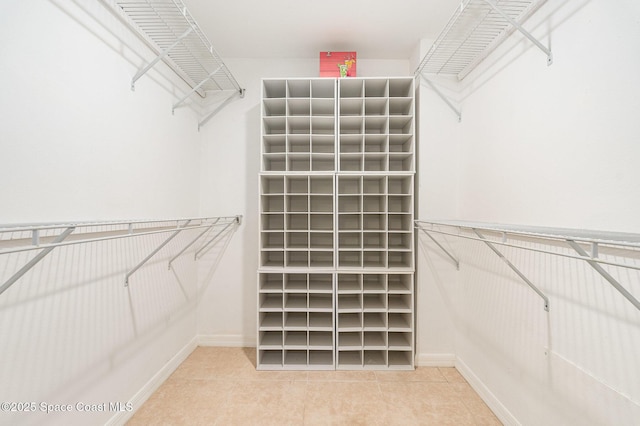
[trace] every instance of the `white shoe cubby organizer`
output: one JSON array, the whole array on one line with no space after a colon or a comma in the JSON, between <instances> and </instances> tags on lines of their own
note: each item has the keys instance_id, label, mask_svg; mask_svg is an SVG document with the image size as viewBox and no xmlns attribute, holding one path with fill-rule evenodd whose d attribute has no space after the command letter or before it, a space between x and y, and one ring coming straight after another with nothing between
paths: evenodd
<instances>
[{"instance_id":1,"label":"white shoe cubby organizer","mask_svg":"<svg viewBox=\"0 0 640 426\"><path fill-rule=\"evenodd\" d=\"M257 368L263 370L414 369L414 236L413 232L415 155L414 80L411 76L393 78L370 78L264 79L262 83L262 128L260 189L260 240L259 244Z\"/></svg>"}]
</instances>

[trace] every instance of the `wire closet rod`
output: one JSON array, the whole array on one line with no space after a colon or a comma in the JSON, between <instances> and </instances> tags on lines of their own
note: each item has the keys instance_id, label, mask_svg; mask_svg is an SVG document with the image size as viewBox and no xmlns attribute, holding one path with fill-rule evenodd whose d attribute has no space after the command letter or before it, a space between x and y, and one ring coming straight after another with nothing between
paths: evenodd
<instances>
[{"instance_id":1,"label":"wire closet rod","mask_svg":"<svg viewBox=\"0 0 640 426\"><path fill-rule=\"evenodd\" d=\"M0 236L9 233L19 235L8 239L0 238L0 244L7 245L30 240L24 233L31 233L31 243L0 250L0 255L36 250L41 250L35 256L0 286L0 294L7 290L24 275L52 251L58 247L89 243L172 232L168 238L127 273L125 277L125 286L129 284L129 278L176 236L183 231L194 229L205 229L169 262L169 268L174 260L183 253L207 232L217 226L224 226L223 230L219 232L202 247L207 247L232 225L241 223L242 215L223 217L210 217L186 219L142 220L99 222L86 222L52 223L32 225L0 225ZM53 238L51 243L40 243L40 231L63 229L58 235L48 235L44 238ZM72 240L66 239L79 228L86 230ZM139 229L134 229L134 225L155 225ZM122 229L94 229L102 227L114 228L114 226ZM161 224L175 222L174 227ZM99 237L85 237L96 234L103 235Z\"/></svg>"},{"instance_id":2,"label":"wire closet rod","mask_svg":"<svg viewBox=\"0 0 640 426\"><path fill-rule=\"evenodd\" d=\"M634 270L640 270L640 266L605 260L598 257L598 251L599 245L636 251L640 249L640 234L624 233L610 233L594 231L583 231L553 228L515 227L504 227L478 223L415 220L415 226L433 239L429 232L482 242L489 245L500 245L540 253L585 261L604 278L633 305L640 311L640 302L608 273L598 265L602 264ZM507 235L550 240L563 242L576 251L576 255L529 247L506 242ZM436 226L456 228L460 231L464 229L476 233L476 237L453 232L449 232L436 228ZM502 234L502 240L488 239L482 236L478 231L485 231ZM459 262L440 244L438 246L459 266ZM587 253L579 244L587 244L591 246L591 254Z\"/></svg>"}]
</instances>

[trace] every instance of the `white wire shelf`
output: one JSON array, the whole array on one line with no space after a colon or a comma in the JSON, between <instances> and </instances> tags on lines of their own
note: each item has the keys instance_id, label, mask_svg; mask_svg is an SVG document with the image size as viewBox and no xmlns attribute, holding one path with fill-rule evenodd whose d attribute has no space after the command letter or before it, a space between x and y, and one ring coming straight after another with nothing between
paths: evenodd
<instances>
[{"instance_id":1,"label":"white wire shelf","mask_svg":"<svg viewBox=\"0 0 640 426\"><path fill-rule=\"evenodd\" d=\"M230 92L230 97L236 95L243 97L245 92L198 25L181 0L101 0L124 22L145 41L148 46L156 53L157 57L138 71L131 81L131 87L134 91L136 81L152 68L157 62L162 61L170 67L192 89L173 105L173 111L195 93L205 99L208 92L213 93ZM201 124L211 116L208 116Z\"/></svg>"},{"instance_id":2,"label":"white wire shelf","mask_svg":"<svg viewBox=\"0 0 640 426\"><path fill-rule=\"evenodd\" d=\"M418 66L416 74L452 75L462 80L507 37L516 29L522 33L547 54L549 65L552 61L551 52L519 25L539 8L547 0L463 0L451 17L449 21Z\"/></svg>"},{"instance_id":3,"label":"white wire shelf","mask_svg":"<svg viewBox=\"0 0 640 426\"><path fill-rule=\"evenodd\" d=\"M636 257L640 250L640 234L556 228L550 228L526 226L512 226L460 221L435 221L415 220L415 226L431 239L453 262L457 269L460 265L459 260L443 245L433 237L432 233L483 242L493 251L524 281L545 301L545 309L548 310L549 303L548 298L511 263L497 250L496 245L509 247L585 261L633 305L640 311L640 301L623 286L600 265L605 265L635 270L640 270L640 266L632 264L606 260L599 256L599 248L606 246L635 253ZM509 236L520 238L530 238L563 243L575 251L575 254L538 248L520 244L516 241L508 241ZM490 238L484 233L491 233Z\"/></svg>"},{"instance_id":4,"label":"white wire shelf","mask_svg":"<svg viewBox=\"0 0 640 426\"><path fill-rule=\"evenodd\" d=\"M0 225L0 255L31 251L39 251L32 259L0 286L0 295L8 289L35 265L57 247L106 241L124 238L138 237L164 233L172 233L160 245L134 267L128 271L125 277L125 285L128 285L130 277L168 243L181 232L189 230L198 230L197 236L168 261L169 269L173 261L183 254L197 242L201 241L200 246L194 250L196 260L209 250L217 239L226 234L231 227L240 225L242 216L226 217L205 217L177 219L143 220L96 222L77 222Z\"/></svg>"}]
</instances>

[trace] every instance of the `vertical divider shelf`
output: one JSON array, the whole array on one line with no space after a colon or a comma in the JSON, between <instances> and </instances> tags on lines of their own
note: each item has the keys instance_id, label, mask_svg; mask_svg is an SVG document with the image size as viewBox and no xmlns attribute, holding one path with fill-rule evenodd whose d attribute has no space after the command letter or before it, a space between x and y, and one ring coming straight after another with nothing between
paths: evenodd
<instances>
[{"instance_id":1,"label":"vertical divider shelf","mask_svg":"<svg viewBox=\"0 0 640 426\"><path fill-rule=\"evenodd\" d=\"M262 115L260 193L257 368L261 370L412 369L414 365L414 238L413 234L415 153L414 81L412 77L362 78L263 79L262 84Z\"/></svg>"}]
</instances>

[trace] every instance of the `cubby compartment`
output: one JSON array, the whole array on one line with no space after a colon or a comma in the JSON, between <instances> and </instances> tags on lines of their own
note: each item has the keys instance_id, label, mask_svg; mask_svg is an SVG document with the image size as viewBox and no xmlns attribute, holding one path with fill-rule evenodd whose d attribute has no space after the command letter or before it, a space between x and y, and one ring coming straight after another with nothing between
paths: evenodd
<instances>
[{"instance_id":1,"label":"cubby compartment","mask_svg":"<svg viewBox=\"0 0 640 426\"><path fill-rule=\"evenodd\" d=\"M311 84L310 80L297 80L287 80L287 98L311 98Z\"/></svg>"},{"instance_id":2,"label":"cubby compartment","mask_svg":"<svg viewBox=\"0 0 640 426\"><path fill-rule=\"evenodd\" d=\"M327 273L314 273L309 275L309 280L308 287L309 291L318 292L333 293L333 274Z\"/></svg>"},{"instance_id":3,"label":"cubby compartment","mask_svg":"<svg viewBox=\"0 0 640 426\"><path fill-rule=\"evenodd\" d=\"M363 344L365 351L370 350L374 350L383 351L387 349L387 333L380 331L365 331L363 334Z\"/></svg>"},{"instance_id":4,"label":"cubby compartment","mask_svg":"<svg viewBox=\"0 0 640 426\"><path fill-rule=\"evenodd\" d=\"M310 144L310 136L306 135L289 135L287 138L287 144L288 152L292 154L295 153L309 153L311 145Z\"/></svg>"},{"instance_id":5,"label":"cubby compartment","mask_svg":"<svg viewBox=\"0 0 640 426\"><path fill-rule=\"evenodd\" d=\"M338 227L339 231L357 231L362 230L362 216L359 212L354 214L340 214L338 217Z\"/></svg>"},{"instance_id":6,"label":"cubby compartment","mask_svg":"<svg viewBox=\"0 0 640 426\"><path fill-rule=\"evenodd\" d=\"M363 115L363 111L364 103L361 98L341 98L340 101L340 113L341 117L351 116L355 116L359 117Z\"/></svg>"},{"instance_id":7,"label":"cubby compartment","mask_svg":"<svg viewBox=\"0 0 640 426\"><path fill-rule=\"evenodd\" d=\"M259 337L260 349L282 349L283 345L283 331L261 331Z\"/></svg>"},{"instance_id":8,"label":"cubby compartment","mask_svg":"<svg viewBox=\"0 0 640 426\"><path fill-rule=\"evenodd\" d=\"M309 251L286 251L286 261L285 263L287 267L309 267Z\"/></svg>"},{"instance_id":9,"label":"cubby compartment","mask_svg":"<svg viewBox=\"0 0 640 426\"><path fill-rule=\"evenodd\" d=\"M282 99L267 99L263 100L263 117L280 116L286 116L286 101L283 97Z\"/></svg>"},{"instance_id":10,"label":"cubby compartment","mask_svg":"<svg viewBox=\"0 0 640 426\"><path fill-rule=\"evenodd\" d=\"M364 94L363 91L364 87L363 80L359 79L344 79L339 81L340 82L339 89L339 94L340 98L362 98Z\"/></svg>"},{"instance_id":11,"label":"cubby compartment","mask_svg":"<svg viewBox=\"0 0 640 426\"><path fill-rule=\"evenodd\" d=\"M376 116L372 117L366 117L364 125L364 133L368 135L377 134L384 134L388 133L387 130L388 121L386 117L379 117Z\"/></svg>"},{"instance_id":12,"label":"cubby compartment","mask_svg":"<svg viewBox=\"0 0 640 426\"><path fill-rule=\"evenodd\" d=\"M340 313L339 311L338 316L338 324L337 324L339 332L350 331L361 331L363 326L363 313Z\"/></svg>"},{"instance_id":13,"label":"cubby compartment","mask_svg":"<svg viewBox=\"0 0 640 426\"><path fill-rule=\"evenodd\" d=\"M388 279L388 288L389 292L398 293L413 293L413 274L389 274Z\"/></svg>"},{"instance_id":14,"label":"cubby compartment","mask_svg":"<svg viewBox=\"0 0 640 426\"><path fill-rule=\"evenodd\" d=\"M410 233L394 233L390 232L388 235L388 248L391 250L412 250L413 240L413 235Z\"/></svg>"},{"instance_id":15,"label":"cubby compartment","mask_svg":"<svg viewBox=\"0 0 640 426\"><path fill-rule=\"evenodd\" d=\"M285 117L263 117L263 135L281 135L286 134L286 121L287 121Z\"/></svg>"},{"instance_id":16,"label":"cubby compartment","mask_svg":"<svg viewBox=\"0 0 640 426\"><path fill-rule=\"evenodd\" d=\"M328 366L333 367L333 358L334 354L333 350L309 350L309 356L308 361L310 367L317 366Z\"/></svg>"},{"instance_id":17,"label":"cubby compartment","mask_svg":"<svg viewBox=\"0 0 640 426\"><path fill-rule=\"evenodd\" d=\"M339 130L341 135L348 135L352 134L354 135L363 134L364 130L364 121L361 117L346 116L344 117L340 117L339 122Z\"/></svg>"},{"instance_id":18,"label":"cubby compartment","mask_svg":"<svg viewBox=\"0 0 640 426\"><path fill-rule=\"evenodd\" d=\"M311 117L311 133L314 135L335 135L335 120L331 117Z\"/></svg>"},{"instance_id":19,"label":"cubby compartment","mask_svg":"<svg viewBox=\"0 0 640 426\"><path fill-rule=\"evenodd\" d=\"M282 330L283 324L283 314L280 312L259 312L259 329L262 331L278 331Z\"/></svg>"},{"instance_id":20,"label":"cubby compartment","mask_svg":"<svg viewBox=\"0 0 640 426\"><path fill-rule=\"evenodd\" d=\"M282 311L283 303L282 294L276 293L261 293L259 299L259 308L260 312L269 312Z\"/></svg>"},{"instance_id":21,"label":"cubby compartment","mask_svg":"<svg viewBox=\"0 0 640 426\"><path fill-rule=\"evenodd\" d=\"M309 312L309 321L308 325L310 330L321 331L331 331L334 329L333 318L333 312Z\"/></svg>"},{"instance_id":22,"label":"cubby compartment","mask_svg":"<svg viewBox=\"0 0 640 426\"><path fill-rule=\"evenodd\" d=\"M413 253L409 251L391 251L391 249L388 253L388 263L389 267L394 268L411 268L413 265Z\"/></svg>"},{"instance_id":23,"label":"cubby compartment","mask_svg":"<svg viewBox=\"0 0 640 426\"><path fill-rule=\"evenodd\" d=\"M362 366L362 353L359 349L355 351L342 351L338 352L338 366L343 367L353 367L353 368Z\"/></svg>"},{"instance_id":24,"label":"cubby compartment","mask_svg":"<svg viewBox=\"0 0 640 426\"><path fill-rule=\"evenodd\" d=\"M334 226L333 219L334 218L333 214L313 213L309 216L310 229L316 231L332 231Z\"/></svg>"},{"instance_id":25,"label":"cubby compartment","mask_svg":"<svg viewBox=\"0 0 640 426\"><path fill-rule=\"evenodd\" d=\"M263 251L261 254L261 265L265 267L280 267L280 268L284 267L284 253L281 251Z\"/></svg>"},{"instance_id":26,"label":"cubby compartment","mask_svg":"<svg viewBox=\"0 0 640 426\"><path fill-rule=\"evenodd\" d=\"M364 153L385 153L387 149L387 135L379 135L367 134L364 138Z\"/></svg>"},{"instance_id":27,"label":"cubby compartment","mask_svg":"<svg viewBox=\"0 0 640 426\"><path fill-rule=\"evenodd\" d=\"M385 98L369 98L364 100L364 114L367 116L386 116L388 113L388 100Z\"/></svg>"},{"instance_id":28,"label":"cubby compartment","mask_svg":"<svg viewBox=\"0 0 640 426\"><path fill-rule=\"evenodd\" d=\"M363 172L382 172L387 170L387 160L388 156L386 154L378 153L373 154L369 153L364 155L364 161Z\"/></svg>"},{"instance_id":29,"label":"cubby compartment","mask_svg":"<svg viewBox=\"0 0 640 426\"><path fill-rule=\"evenodd\" d=\"M364 249L386 249L386 234L382 232L364 232L362 236L363 241L363 245L362 245Z\"/></svg>"},{"instance_id":30,"label":"cubby compartment","mask_svg":"<svg viewBox=\"0 0 640 426\"><path fill-rule=\"evenodd\" d=\"M388 96L391 98L403 97L406 98L413 98L413 79L389 79L389 92Z\"/></svg>"},{"instance_id":31,"label":"cubby compartment","mask_svg":"<svg viewBox=\"0 0 640 426\"><path fill-rule=\"evenodd\" d=\"M362 232L340 232L338 236L338 249L362 249Z\"/></svg>"},{"instance_id":32,"label":"cubby compartment","mask_svg":"<svg viewBox=\"0 0 640 426\"><path fill-rule=\"evenodd\" d=\"M307 342L307 331L284 331L284 349L306 349L308 345Z\"/></svg>"},{"instance_id":33,"label":"cubby compartment","mask_svg":"<svg viewBox=\"0 0 640 426\"><path fill-rule=\"evenodd\" d=\"M268 154L286 154L286 136L282 135L264 135L263 138L263 155Z\"/></svg>"},{"instance_id":34,"label":"cubby compartment","mask_svg":"<svg viewBox=\"0 0 640 426\"><path fill-rule=\"evenodd\" d=\"M412 195L412 181L410 176L388 176L388 194L393 195Z\"/></svg>"},{"instance_id":35,"label":"cubby compartment","mask_svg":"<svg viewBox=\"0 0 640 426\"><path fill-rule=\"evenodd\" d=\"M320 116L325 116L333 119L335 115L335 100L332 98L317 98L314 96L311 100L311 115L315 117Z\"/></svg>"},{"instance_id":36,"label":"cubby compartment","mask_svg":"<svg viewBox=\"0 0 640 426\"><path fill-rule=\"evenodd\" d=\"M332 177L325 177L311 176L309 180L310 185L309 188L311 194L318 195L329 195L333 196L333 181Z\"/></svg>"},{"instance_id":37,"label":"cubby compartment","mask_svg":"<svg viewBox=\"0 0 640 426\"><path fill-rule=\"evenodd\" d=\"M307 195L287 195L287 212L303 212L305 213L309 211L309 200Z\"/></svg>"},{"instance_id":38,"label":"cubby compartment","mask_svg":"<svg viewBox=\"0 0 640 426\"><path fill-rule=\"evenodd\" d=\"M365 312L363 315L363 329L366 331L386 331L387 327L387 320L386 313L380 312Z\"/></svg>"},{"instance_id":39,"label":"cubby compartment","mask_svg":"<svg viewBox=\"0 0 640 426\"><path fill-rule=\"evenodd\" d=\"M385 214L375 214L369 213L367 214L363 214L363 230L368 231L385 231Z\"/></svg>"},{"instance_id":40,"label":"cubby compartment","mask_svg":"<svg viewBox=\"0 0 640 426\"><path fill-rule=\"evenodd\" d=\"M308 351L304 350L285 350L284 357L284 364L291 366L303 366L308 363L307 356Z\"/></svg>"},{"instance_id":41,"label":"cubby compartment","mask_svg":"<svg viewBox=\"0 0 640 426\"><path fill-rule=\"evenodd\" d=\"M313 250L314 249L318 249L333 250L333 233L325 232L311 232L309 235L309 248Z\"/></svg>"},{"instance_id":42,"label":"cubby compartment","mask_svg":"<svg viewBox=\"0 0 640 426\"><path fill-rule=\"evenodd\" d=\"M412 321L410 313L388 313L388 322L389 320L388 329L389 331L393 331L412 332Z\"/></svg>"},{"instance_id":43,"label":"cubby compartment","mask_svg":"<svg viewBox=\"0 0 640 426\"><path fill-rule=\"evenodd\" d=\"M404 153L402 154L389 154L389 172L407 172L413 170L413 155Z\"/></svg>"},{"instance_id":44,"label":"cubby compartment","mask_svg":"<svg viewBox=\"0 0 640 426\"><path fill-rule=\"evenodd\" d=\"M307 313L303 312L284 312L284 330L294 330L303 331L307 329Z\"/></svg>"},{"instance_id":45,"label":"cubby compartment","mask_svg":"<svg viewBox=\"0 0 640 426\"><path fill-rule=\"evenodd\" d=\"M411 231L412 227L411 220L411 214L388 214L388 231Z\"/></svg>"},{"instance_id":46,"label":"cubby compartment","mask_svg":"<svg viewBox=\"0 0 640 426\"><path fill-rule=\"evenodd\" d=\"M337 279L337 289L338 293L357 293L362 291L362 276L358 274L338 274Z\"/></svg>"},{"instance_id":47,"label":"cubby compartment","mask_svg":"<svg viewBox=\"0 0 640 426\"><path fill-rule=\"evenodd\" d=\"M359 154L363 152L363 135L341 135L340 139L339 148L339 152L342 154Z\"/></svg>"},{"instance_id":48,"label":"cubby compartment","mask_svg":"<svg viewBox=\"0 0 640 426\"><path fill-rule=\"evenodd\" d=\"M283 363L283 350L260 350L258 358L259 358L259 364L264 367L282 367Z\"/></svg>"},{"instance_id":49,"label":"cubby compartment","mask_svg":"<svg viewBox=\"0 0 640 426\"><path fill-rule=\"evenodd\" d=\"M289 154L287 157L287 170L294 172L300 172L311 171L311 164L310 155L306 154Z\"/></svg>"},{"instance_id":50,"label":"cubby compartment","mask_svg":"<svg viewBox=\"0 0 640 426\"><path fill-rule=\"evenodd\" d=\"M411 313L413 309L412 303L412 299L410 294L388 294L388 306L389 312L400 312Z\"/></svg>"},{"instance_id":51,"label":"cubby compartment","mask_svg":"<svg viewBox=\"0 0 640 426\"><path fill-rule=\"evenodd\" d=\"M365 97L369 98L374 97L385 97L389 96L388 87L388 79L384 78L385 79L365 79L364 82L365 93Z\"/></svg>"},{"instance_id":52,"label":"cubby compartment","mask_svg":"<svg viewBox=\"0 0 640 426\"><path fill-rule=\"evenodd\" d=\"M310 349L327 349L331 350L333 347L333 332L327 331L310 331L308 335L308 343Z\"/></svg>"},{"instance_id":53,"label":"cubby compartment","mask_svg":"<svg viewBox=\"0 0 640 426\"><path fill-rule=\"evenodd\" d=\"M321 135L313 135L311 138L311 152L314 154L331 154L332 159L336 158L335 157L335 140L333 137L329 137Z\"/></svg>"},{"instance_id":54,"label":"cubby compartment","mask_svg":"<svg viewBox=\"0 0 640 426\"><path fill-rule=\"evenodd\" d=\"M351 267L358 268L362 267L362 252L358 251L347 251L341 250L338 254L338 266L344 268L349 268Z\"/></svg>"},{"instance_id":55,"label":"cubby compartment","mask_svg":"<svg viewBox=\"0 0 640 426\"><path fill-rule=\"evenodd\" d=\"M291 230L304 231L308 230L309 218L308 214L286 214L286 222L287 230Z\"/></svg>"},{"instance_id":56,"label":"cubby compartment","mask_svg":"<svg viewBox=\"0 0 640 426\"><path fill-rule=\"evenodd\" d=\"M360 312L362 309L362 294L357 294L348 293L344 294L338 294L337 299L337 308L339 313L346 312Z\"/></svg>"},{"instance_id":57,"label":"cubby compartment","mask_svg":"<svg viewBox=\"0 0 640 426\"><path fill-rule=\"evenodd\" d=\"M386 198L382 195L364 195L362 200L363 212L366 213L382 213L386 212Z\"/></svg>"},{"instance_id":58,"label":"cubby compartment","mask_svg":"<svg viewBox=\"0 0 640 426\"><path fill-rule=\"evenodd\" d=\"M284 275L284 287L285 291L290 292L303 292L307 290L308 278L307 274L301 274L289 273Z\"/></svg>"},{"instance_id":59,"label":"cubby compartment","mask_svg":"<svg viewBox=\"0 0 640 426\"><path fill-rule=\"evenodd\" d=\"M370 367L383 367L387 365L387 352L384 350L364 350L364 365Z\"/></svg>"},{"instance_id":60,"label":"cubby compartment","mask_svg":"<svg viewBox=\"0 0 640 426\"><path fill-rule=\"evenodd\" d=\"M311 82L311 96L314 98L325 98L329 99L334 100L336 95L336 84L334 79L312 79Z\"/></svg>"},{"instance_id":61,"label":"cubby compartment","mask_svg":"<svg viewBox=\"0 0 640 426\"><path fill-rule=\"evenodd\" d=\"M314 268L332 268L334 264L334 255L333 251L310 251L309 256L309 267Z\"/></svg>"},{"instance_id":62,"label":"cubby compartment","mask_svg":"<svg viewBox=\"0 0 640 426\"><path fill-rule=\"evenodd\" d=\"M400 350L404 351L411 350L412 344L412 337L411 333L403 332L388 332L388 346L389 350Z\"/></svg>"},{"instance_id":63,"label":"cubby compartment","mask_svg":"<svg viewBox=\"0 0 640 426\"><path fill-rule=\"evenodd\" d=\"M413 98L393 98L389 100L389 115L392 116L402 115L405 116L413 116Z\"/></svg>"},{"instance_id":64,"label":"cubby compartment","mask_svg":"<svg viewBox=\"0 0 640 426\"><path fill-rule=\"evenodd\" d=\"M366 312L386 312L387 308L387 302L385 294L377 293L364 293L363 296L363 310Z\"/></svg>"},{"instance_id":65,"label":"cubby compartment","mask_svg":"<svg viewBox=\"0 0 640 426\"><path fill-rule=\"evenodd\" d=\"M386 251L377 251L367 250L362 252L362 266L366 268L384 268L387 266Z\"/></svg>"},{"instance_id":66,"label":"cubby compartment","mask_svg":"<svg viewBox=\"0 0 640 426\"><path fill-rule=\"evenodd\" d=\"M413 208L411 195L400 196L390 195L388 198L388 213L411 213Z\"/></svg>"},{"instance_id":67,"label":"cubby compartment","mask_svg":"<svg viewBox=\"0 0 640 426\"><path fill-rule=\"evenodd\" d=\"M356 195L361 193L361 177L343 176L338 176L338 195Z\"/></svg>"},{"instance_id":68,"label":"cubby compartment","mask_svg":"<svg viewBox=\"0 0 640 426\"><path fill-rule=\"evenodd\" d=\"M362 332L339 332L338 335L338 350L344 351L345 350L360 350L363 345L362 336Z\"/></svg>"},{"instance_id":69,"label":"cubby compartment","mask_svg":"<svg viewBox=\"0 0 640 426\"><path fill-rule=\"evenodd\" d=\"M389 153L409 153L413 154L413 135L389 135Z\"/></svg>"},{"instance_id":70,"label":"cubby compartment","mask_svg":"<svg viewBox=\"0 0 640 426\"><path fill-rule=\"evenodd\" d=\"M363 289L365 293L384 293L386 290L386 274L363 274L362 278L363 282Z\"/></svg>"},{"instance_id":71,"label":"cubby compartment","mask_svg":"<svg viewBox=\"0 0 640 426\"><path fill-rule=\"evenodd\" d=\"M287 99L286 105L287 107L287 115L290 116L307 116L307 117L311 115L311 104L310 99L306 98L304 99Z\"/></svg>"},{"instance_id":72,"label":"cubby compartment","mask_svg":"<svg viewBox=\"0 0 640 426\"><path fill-rule=\"evenodd\" d=\"M270 79L263 81L263 98L267 99L270 98L286 98L286 80L274 80Z\"/></svg>"},{"instance_id":73,"label":"cubby compartment","mask_svg":"<svg viewBox=\"0 0 640 426\"><path fill-rule=\"evenodd\" d=\"M259 292L282 292L283 288L283 273L259 273Z\"/></svg>"},{"instance_id":74,"label":"cubby compartment","mask_svg":"<svg viewBox=\"0 0 640 426\"><path fill-rule=\"evenodd\" d=\"M284 249L284 232L276 232L270 231L272 232L261 232L261 248L266 249Z\"/></svg>"}]
</instances>

